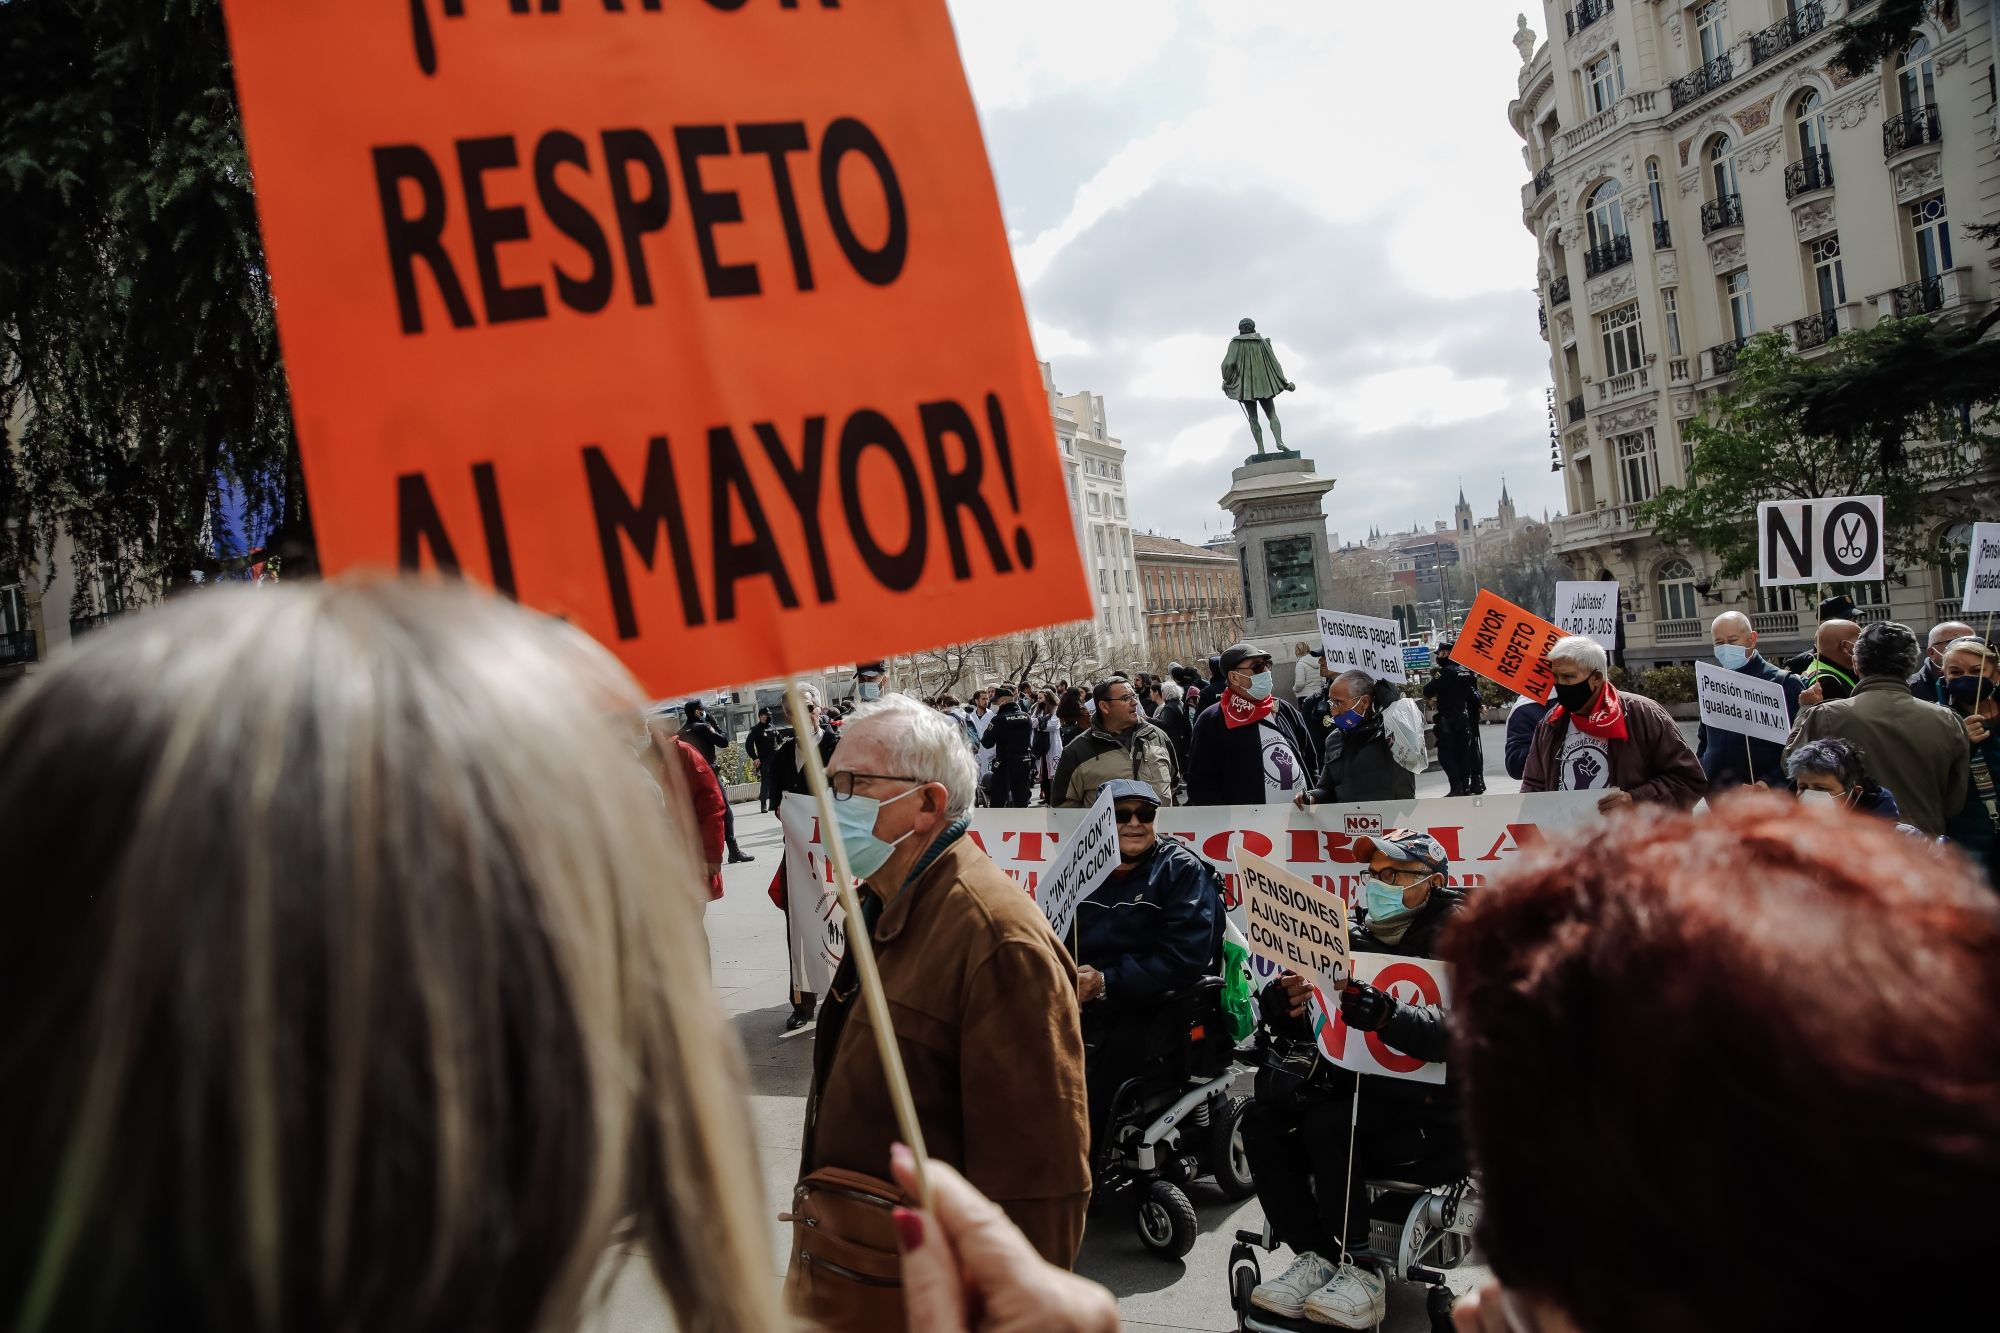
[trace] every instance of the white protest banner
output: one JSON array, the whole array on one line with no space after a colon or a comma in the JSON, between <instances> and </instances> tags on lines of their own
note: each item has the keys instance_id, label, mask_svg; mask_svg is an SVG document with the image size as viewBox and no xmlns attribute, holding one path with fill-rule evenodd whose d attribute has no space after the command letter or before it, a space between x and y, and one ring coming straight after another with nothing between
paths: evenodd
<instances>
[{"instance_id":1,"label":"white protest banner","mask_svg":"<svg viewBox=\"0 0 2000 1333\"><path fill-rule=\"evenodd\" d=\"M1252 955L1282 969L1289 969L1335 991L1344 985L1351 971L1347 903L1336 893L1238 847L1235 858L1248 926L1246 933Z\"/></svg>"},{"instance_id":2,"label":"white protest banner","mask_svg":"<svg viewBox=\"0 0 2000 1333\"><path fill-rule=\"evenodd\" d=\"M1439 840L1452 864L1450 884L1470 890L1486 886L1527 848L1598 822L1597 793L1585 791L1320 805L1303 812L1289 805L1161 807L1155 824L1160 836L1177 838L1209 863L1223 881L1225 902L1238 929L1248 931L1234 852L1240 847L1355 903L1367 868L1352 851L1355 838L1393 828L1421 829ZM821 914L821 898L832 894L809 802L789 800L781 807L794 922L794 985L822 993L845 937L828 928L838 913ZM1006 873L1038 900L1065 844L1087 815L1082 809L1022 809L977 808L968 835ZM1266 958L1251 958L1257 980L1268 980L1277 970ZM806 963L824 971L800 972Z\"/></svg>"},{"instance_id":3,"label":"white protest banner","mask_svg":"<svg viewBox=\"0 0 2000 1333\"><path fill-rule=\"evenodd\" d=\"M1379 1032L1356 1032L1340 1018L1338 996L1314 988L1309 1014L1322 1055L1337 1065L1360 1073L1442 1084L1446 1078L1446 1066L1410 1056L1389 1046ZM1451 992L1448 967L1432 959L1389 954L1357 953L1353 955L1354 979L1391 994L1399 1003L1432 1005L1449 1010Z\"/></svg>"},{"instance_id":4,"label":"white protest banner","mask_svg":"<svg viewBox=\"0 0 2000 1333\"><path fill-rule=\"evenodd\" d=\"M1782 744L1790 737L1790 720L1785 692L1780 681L1768 681L1704 662L1695 663L1697 695L1701 721L1705 726Z\"/></svg>"},{"instance_id":5,"label":"white protest banner","mask_svg":"<svg viewBox=\"0 0 2000 1333\"><path fill-rule=\"evenodd\" d=\"M2000 611L2000 523L1974 523L1968 554L1967 578L1964 586L1961 610L1964 614L1984 613L1990 615Z\"/></svg>"},{"instance_id":6,"label":"white protest banner","mask_svg":"<svg viewBox=\"0 0 2000 1333\"><path fill-rule=\"evenodd\" d=\"M789 925L788 934L789 962L793 986L802 992L824 995L845 950L846 919L833 884L833 868L822 842L817 808L812 800L795 794L781 804L778 814L785 833L784 882Z\"/></svg>"},{"instance_id":7,"label":"white protest banner","mask_svg":"<svg viewBox=\"0 0 2000 1333\"><path fill-rule=\"evenodd\" d=\"M1062 848L1037 898L1059 939L1070 940L1078 904L1102 884L1120 858L1114 804L1107 786Z\"/></svg>"},{"instance_id":8,"label":"white protest banner","mask_svg":"<svg viewBox=\"0 0 2000 1333\"><path fill-rule=\"evenodd\" d=\"M1611 581L1559 581L1556 585L1554 623L1569 634L1588 636L1609 652L1616 650L1619 609L1619 584Z\"/></svg>"},{"instance_id":9,"label":"white protest banner","mask_svg":"<svg viewBox=\"0 0 2000 1333\"><path fill-rule=\"evenodd\" d=\"M1880 580L1885 577L1883 502L1879 495L1761 502L1758 507L1759 582L1764 587Z\"/></svg>"},{"instance_id":10,"label":"white protest banner","mask_svg":"<svg viewBox=\"0 0 2000 1333\"><path fill-rule=\"evenodd\" d=\"M1320 609L1317 614L1324 647L1326 668L1337 672L1358 669L1379 680L1401 683L1407 680L1407 670L1401 644L1401 629L1395 620Z\"/></svg>"}]
</instances>

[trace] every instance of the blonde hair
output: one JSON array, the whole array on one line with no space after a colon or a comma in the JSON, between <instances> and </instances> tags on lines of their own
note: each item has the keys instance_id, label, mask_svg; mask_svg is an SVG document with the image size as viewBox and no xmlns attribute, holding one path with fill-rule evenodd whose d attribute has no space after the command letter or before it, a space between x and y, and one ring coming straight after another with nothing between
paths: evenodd
<instances>
[{"instance_id":1,"label":"blonde hair","mask_svg":"<svg viewBox=\"0 0 2000 1333\"><path fill-rule=\"evenodd\" d=\"M567 627L456 586L359 582L200 592L101 632L18 690L0 716L0 845L8 858L0 964L7 1092L0 1110L0 1320L19 1333L116 1328L534 1332L577 1326L622 1221L632 1217L681 1330L775 1329L781 1322L737 1050L708 983L702 860L683 820L665 819L630 745L633 683L604 652Z\"/></svg>"}]
</instances>

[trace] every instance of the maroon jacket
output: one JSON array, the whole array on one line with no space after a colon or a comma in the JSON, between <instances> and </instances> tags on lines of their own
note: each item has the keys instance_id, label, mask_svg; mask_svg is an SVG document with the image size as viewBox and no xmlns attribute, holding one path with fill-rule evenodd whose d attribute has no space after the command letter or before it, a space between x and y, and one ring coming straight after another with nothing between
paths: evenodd
<instances>
[{"instance_id":1,"label":"maroon jacket","mask_svg":"<svg viewBox=\"0 0 2000 1333\"><path fill-rule=\"evenodd\" d=\"M1653 700L1630 693L1620 693L1628 737L1606 744L1611 769L1609 787L1626 791L1635 800L1691 809L1707 792L1708 782L1697 756L1681 734L1672 716ZM1567 714L1544 721L1535 731L1520 787L1524 793L1560 790L1558 766L1570 723Z\"/></svg>"}]
</instances>

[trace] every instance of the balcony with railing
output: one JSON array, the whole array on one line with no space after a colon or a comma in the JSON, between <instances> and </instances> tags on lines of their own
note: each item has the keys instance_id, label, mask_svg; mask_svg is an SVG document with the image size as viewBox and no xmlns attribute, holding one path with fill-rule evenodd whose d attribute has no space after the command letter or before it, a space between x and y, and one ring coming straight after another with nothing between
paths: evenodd
<instances>
[{"instance_id":1,"label":"balcony with railing","mask_svg":"<svg viewBox=\"0 0 2000 1333\"><path fill-rule=\"evenodd\" d=\"M72 617L69 622L69 626L72 639L79 637L108 623L122 613L120 609L85 615L80 617Z\"/></svg>"},{"instance_id":2,"label":"balcony with railing","mask_svg":"<svg viewBox=\"0 0 2000 1333\"><path fill-rule=\"evenodd\" d=\"M1701 226L1704 237L1729 228L1740 228L1745 224L1741 195L1732 193L1704 203L1700 211Z\"/></svg>"},{"instance_id":3,"label":"balcony with railing","mask_svg":"<svg viewBox=\"0 0 2000 1333\"><path fill-rule=\"evenodd\" d=\"M1883 124L1882 137L1885 160L1893 159L1904 153L1941 142L1941 122L1937 106L1931 105L1911 109L1887 119Z\"/></svg>"},{"instance_id":4,"label":"balcony with railing","mask_svg":"<svg viewBox=\"0 0 2000 1333\"><path fill-rule=\"evenodd\" d=\"M1690 369L1688 357L1674 357L1669 362L1669 377L1671 382L1680 383L1688 381L1690 377Z\"/></svg>"},{"instance_id":5,"label":"balcony with railing","mask_svg":"<svg viewBox=\"0 0 2000 1333\"><path fill-rule=\"evenodd\" d=\"M1656 643L1682 642L1695 641L1707 637L1700 619L1657 620L1654 626L1654 639Z\"/></svg>"},{"instance_id":6,"label":"balcony with railing","mask_svg":"<svg viewBox=\"0 0 2000 1333\"><path fill-rule=\"evenodd\" d=\"M1583 395L1578 395L1565 401L1567 422L1574 423L1583 420L1585 409L1585 401Z\"/></svg>"},{"instance_id":7,"label":"balcony with railing","mask_svg":"<svg viewBox=\"0 0 2000 1333\"><path fill-rule=\"evenodd\" d=\"M1821 31L1825 25L1825 8L1818 0L1811 0L1783 19L1754 34L1751 40L1752 64L1761 64L1808 37Z\"/></svg>"},{"instance_id":8,"label":"balcony with railing","mask_svg":"<svg viewBox=\"0 0 2000 1333\"><path fill-rule=\"evenodd\" d=\"M1905 317L1939 312L1944 306L1943 280L1941 276L1921 279L1894 289L1884 295L1895 317Z\"/></svg>"},{"instance_id":9,"label":"balcony with railing","mask_svg":"<svg viewBox=\"0 0 2000 1333\"><path fill-rule=\"evenodd\" d=\"M1933 623L1960 619L1962 612L1962 598L1946 598L1933 601Z\"/></svg>"},{"instance_id":10,"label":"balcony with railing","mask_svg":"<svg viewBox=\"0 0 2000 1333\"><path fill-rule=\"evenodd\" d=\"M1669 91L1672 109L1677 110L1728 84L1733 77L1733 66L1730 56L1725 53L1709 61L1696 70L1669 84Z\"/></svg>"},{"instance_id":11,"label":"balcony with railing","mask_svg":"<svg viewBox=\"0 0 2000 1333\"><path fill-rule=\"evenodd\" d=\"M1654 250L1665 250L1673 248L1672 244L1670 223L1664 219L1654 220L1652 226Z\"/></svg>"},{"instance_id":12,"label":"balcony with railing","mask_svg":"<svg viewBox=\"0 0 2000 1333\"><path fill-rule=\"evenodd\" d=\"M1565 18L1567 35L1573 37L1606 16L1613 9L1613 0L1581 0L1578 4L1566 11Z\"/></svg>"},{"instance_id":13,"label":"balcony with railing","mask_svg":"<svg viewBox=\"0 0 2000 1333\"><path fill-rule=\"evenodd\" d=\"M1598 401L1600 405L1611 403L1633 394L1650 388L1650 371L1644 367L1639 367L1622 374L1597 381Z\"/></svg>"},{"instance_id":14,"label":"balcony with railing","mask_svg":"<svg viewBox=\"0 0 2000 1333\"><path fill-rule=\"evenodd\" d=\"M1548 322L1546 306L1538 303L1538 324L1541 337L1546 341L1548 334Z\"/></svg>"},{"instance_id":15,"label":"balcony with railing","mask_svg":"<svg viewBox=\"0 0 2000 1333\"><path fill-rule=\"evenodd\" d=\"M1750 617L1754 631L1759 635L1772 634L1795 636L1800 633L1800 614L1796 611L1755 612Z\"/></svg>"},{"instance_id":16,"label":"balcony with railing","mask_svg":"<svg viewBox=\"0 0 2000 1333\"><path fill-rule=\"evenodd\" d=\"M37 637L33 629L25 627L14 631L0 632L0 667L29 664L36 661L38 657Z\"/></svg>"},{"instance_id":17,"label":"balcony with railing","mask_svg":"<svg viewBox=\"0 0 2000 1333\"><path fill-rule=\"evenodd\" d=\"M1554 179L1554 169L1552 163L1536 171L1532 178L1532 183L1534 194L1537 198L1552 188Z\"/></svg>"},{"instance_id":18,"label":"balcony with railing","mask_svg":"<svg viewBox=\"0 0 2000 1333\"><path fill-rule=\"evenodd\" d=\"M1630 262L1633 256L1630 235L1618 235L1588 249L1584 257L1586 277L1594 277Z\"/></svg>"},{"instance_id":19,"label":"balcony with railing","mask_svg":"<svg viewBox=\"0 0 2000 1333\"><path fill-rule=\"evenodd\" d=\"M1828 150L1822 147L1798 161L1788 165L1785 172L1785 191L1788 202L1808 193L1833 188L1833 178Z\"/></svg>"},{"instance_id":20,"label":"balcony with railing","mask_svg":"<svg viewBox=\"0 0 2000 1333\"><path fill-rule=\"evenodd\" d=\"M1749 338L1742 338L1718 344L1705 352L1709 365L1710 376L1726 376L1733 372L1742 350L1748 344Z\"/></svg>"},{"instance_id":21,"label":"balcony with railing","mask_svg":"<svg viewBox=\"0 0 2000 1333\"><path fill-rule=\"evenodd\" d=\"M1550 308L1567 303L1571 298L1571 290L1569 277L1565 275L1551 283L1549 291L1549 304Z\"/></svg>"},{"instance_id":22,"label":"balcony with railing","mask_svg":"<svg viewBox=\"0 0 2000 1333\"><path fill-rule=\"evenodd\" d=\"M1840 331L1837 314L1833 311L1826 311L1803 318L1793 323L1793 340L1797 349L1802 351L1823 347Z\"/></svg>"}]
</instances>

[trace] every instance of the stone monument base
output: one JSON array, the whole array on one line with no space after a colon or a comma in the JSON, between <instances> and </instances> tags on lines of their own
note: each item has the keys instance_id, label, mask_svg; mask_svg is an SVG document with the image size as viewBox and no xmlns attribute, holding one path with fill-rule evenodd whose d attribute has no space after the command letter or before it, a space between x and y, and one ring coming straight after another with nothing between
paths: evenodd
<instances>
[{"instance_id":1,"label":"stone monument base","mask_svg":"<svg viewBox=\"0 0 2000 1333\"><path fill-rule=\"evenodd\" d=\"M1219 502L1235 519L1234 533L1243 587L1246 638L1273 654L1275 685L1281 696L1292 697L1293 644L1304 641L1310 649L1319 645L1317 613L1332 586L1332 563L1322 499L1337 483L1317 474L1314 462L1295 451L1251 457L1232 473L1231 489Z\"/></svg>"}]
</instances>

